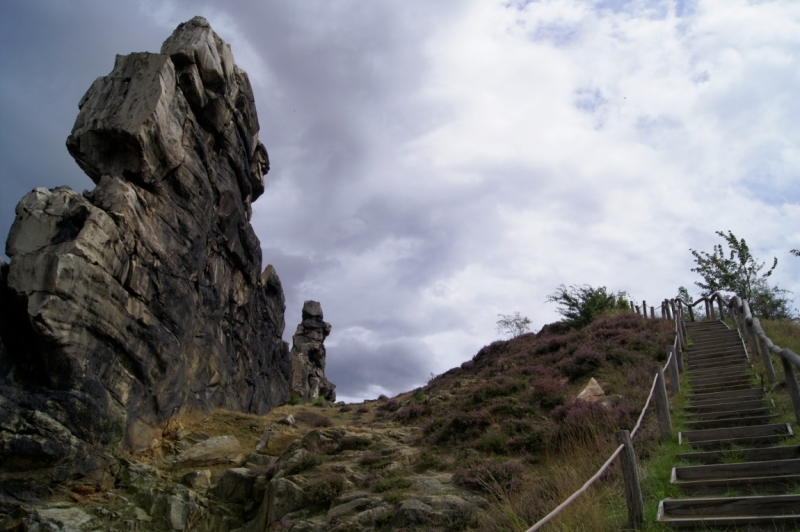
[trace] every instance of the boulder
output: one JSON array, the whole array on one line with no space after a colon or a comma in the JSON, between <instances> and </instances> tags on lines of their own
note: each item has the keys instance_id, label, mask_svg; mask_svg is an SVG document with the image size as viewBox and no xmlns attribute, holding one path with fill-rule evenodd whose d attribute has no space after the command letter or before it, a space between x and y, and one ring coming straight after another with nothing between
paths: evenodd
<instances>
[{"instance_id":1,"label":"boulder","mask_svg":"<svg viewBox=\"0 0 800 532\"><path fill-rule=\"evenodd\" d=\"M218 408L261 414L288 400L292 366L288 346L282 339L285 303L280 280L272 265L262 269L261 246L249 222L252 202L264 191L263 176L269 169L268 154L258 138L259 124L248 75L236 66L229 46L216 35L205 19L197 17L178 26L159 53L134 53L117 57L112 71L94 82L79 103L79 113L67 142L68 152L95 183L95 189L79 194L66 187L33 190L19 202L5 248L11 263L0 263L0 490L18 497L38 497L51 483L78 483L106 487L114 480L113 448L141 452L163 437L177 438L183 418Z\"/></svg>"},{"instance_id":2,"label":"boulder","mask_svg":"<svg viewBox=\"0 0 800 532\"><path fill-rule=\"evenodd\" d=\"M178 468L206 466L233 462L241 453L241 447L238 439L233 436L218 436L202 441L183 451L176 456L174 460L174 467Z\"/></svg>"},{"instance_id":3,"label":"boulder","mask_svg":"<svg viewBox=\"0 0 800 532\"><path fill-rule=\"evenodd\" d=\"M321 306L317 301L305 301L302 312L302 321L298 326L293 339L293 345L290 353L292 368L291 394L305 401L312 401L320 397L330 402L336 402L335 385L328 381L324 373L326 361L326 351L323 344L331 330L331 325L324 321Z\"/></svg>"},{"instance_id":4,"label":"boulder","mask_svg":"<svg viewBox=\"0 0 800 532\"><path fill-rule=\"evenodd\" d=\"M596 380L592 377L586 387L581 391L577 397L577 399L586 401L591 402L596 402L606 396L602 388Z\"/></svg>"},{"instance_id":5,"label":"boulder","mask_svg":"<svg viewBox=\"0 0 800 532\"><path fill-rule=\"evenodd\" d=\"M211 491L221 500L243 504L248 501L253 497L253 488L258 475L257 473L247 468L232 468L224 472L215 486Z\"/></svg>"},{"instance_id":6,"label":"boulder","mask_svg":"<svg viewBox=\"0 0 800 532\"><path fill-rule=\"evenodd\" d=\"M80 508L74 507L53 507L51 508L38 508L34 509L30 516L22 521L25 522L25 530L56 530L62 532L79 532L83 530L87 530L88 524L92 521L92 517Z\"/></svg>"},{"instance_id":7,"label":"boulder","mask_svg":"<svg viewBox=\"0 0 800 532\"><path fill-rule=\"evenodd\" d=\"M294 442L301 439L302 435L296 432L283 432L275 430L266 431L256 446L256 451L261 454L265 455L278 456L284 453L289 447Z\"/></svg>"},{"instance_id":8,"label":"boulder","mask_svg":"<svg viewBox=\"0 0 800 532\"><path fill-rule=\"evenodd\" d=\"M210 470L207 469L203 470L198 470L190 472L183 476L183 482L190 488L196 491L201 492L209 489L211 485L211 474Z\"/></svg>"}]
</instances>

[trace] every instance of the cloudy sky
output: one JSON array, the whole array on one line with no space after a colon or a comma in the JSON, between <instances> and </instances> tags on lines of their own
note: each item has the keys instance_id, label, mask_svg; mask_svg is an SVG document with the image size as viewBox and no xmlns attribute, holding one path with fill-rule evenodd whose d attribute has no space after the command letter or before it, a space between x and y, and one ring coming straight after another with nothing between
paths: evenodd
<instances>
[{"instance_id":1,"label":"cloudy sky","mask_svg":"<svg viewBox=\"0 0 800 532\"><path fill-rule=\"evenodd\" d=\"M318 299L334 329L328 341L328 375L345 401L404 391L472 357L479 348L500 337L494 327L499 315L518 311L532 319L534 331L559 317L545 299L560 283L602 285L654 303L695 282L689 248L708 250L720 240L713 232L726 229L747 240L757 258L780 260L774 279L800 296L800 259L789 254L800 242L800 3L793 0L392 0L134 1L2 0L0 16L0 234L7 235L17 201L33 187L68 185L79 191L93 187L63 146L77 114L77 103L94 79L111 71L115 54L157 50L178 23L201 14L232 47L236 62L249 73L271 164L266 193L254 204L253 223L262 244L264 262L276 265L287 295L287 341L291 338L304 299Z\"/></svg>"}]
</instances>

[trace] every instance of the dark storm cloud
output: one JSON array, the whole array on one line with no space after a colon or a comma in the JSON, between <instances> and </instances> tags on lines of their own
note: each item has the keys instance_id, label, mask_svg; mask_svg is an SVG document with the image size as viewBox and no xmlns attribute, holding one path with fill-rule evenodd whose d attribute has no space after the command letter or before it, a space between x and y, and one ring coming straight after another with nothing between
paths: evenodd
<instances>
[{"instance_id":1,"label":"dark storm cloud","mask_svg":"<svg viewBox=\"0 0 800 532\"><path fill-rule=\"evenodd\" d=\"M333 347L336 356L330 356L326 370L326 374L337 386L339 393L351 398L374 397L381 393L392 396L423 384L434 368L434 355L424 343L414 339L402 338L380 344L371 344L357 338L344 338Z\"/></svg>"},{"instance_id":2,"label":"dark storm cloud","mask_svg":"<svg viewBox=\"0 0 800 532\"><path fill-rule=\"evenodd\" d=\"M95 186L67 154L65 143L78 112L78 102L95 79L110 72L114 63L114 55L143 50L157 50L165 36L144 18L134 4L84 1L72 2L36 0L23 2L3 2L0 8L0 78L0 152L3 162L0 166L0 233L4 241L14 217L14 208L21 197L35 187L52 187L67 185L79 192Z\"/></svg>"}]
</instances>

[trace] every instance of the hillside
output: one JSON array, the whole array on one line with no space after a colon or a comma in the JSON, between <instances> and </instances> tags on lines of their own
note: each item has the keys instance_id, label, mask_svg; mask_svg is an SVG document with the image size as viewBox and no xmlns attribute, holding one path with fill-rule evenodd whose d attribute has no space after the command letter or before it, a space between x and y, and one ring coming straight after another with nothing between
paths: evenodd
<instances>
[{"instance_id":1,"label":"hillside","mask_svg":"<svg viewBox=\"0 0 800 532\"><path fill-rule=\"evenodd\" d=\"M353 404L282 405L263 417L219 410L186 426L171 426L171 432L149 451L128 457L114 487L106 493L75 493L71 502L91 519L89 530L123 530L127 521L136 522L139 530L276 530L290 531L401 530L511 530L532 524L577 488L609 454L614 431L632 426L651 384L650 369L672 341L671 322L644 320L630 313L601 318L580 331L567 331L559 324L548 325L539 333L493 343L479 351L472 360L432 379L426 386L394 397ZM636 443L643 459L655 448L655 424L649 416ZM593 376L607 393L603 404L574 399ZM574 516L607 511L606 501L588 498L575 507ZM604 482L613 488L618 481L614 470ZM202 455L203 448L216 445L222 452ZM289 414L297 421L293 426L281 423ZM235 437L239 447L228 445Z\"/></svg>"}]
</instances>

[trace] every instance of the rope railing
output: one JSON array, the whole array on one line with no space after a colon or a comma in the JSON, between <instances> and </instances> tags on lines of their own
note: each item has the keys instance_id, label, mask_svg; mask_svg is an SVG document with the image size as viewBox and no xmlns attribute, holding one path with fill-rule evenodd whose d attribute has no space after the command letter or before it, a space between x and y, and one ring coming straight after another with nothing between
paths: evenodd
<instances>
[{"instance_id":1,"label":"rope railing","mask_svg":"<svg viewBox=\"0 0 800 532\"><path fill-rule=\"evenodd\" d=\"M622 451L626 445L620 444L614 452L595 474L579 489L546 516L531 527L525 532L533 532L541 528L587 490L608 468Z\"/></svg>"},{"instance_id":2,"label":"rope railing","mask_svg":"<svg viewBox=\"0 0 800 532\"><path fill-rule=\"evenodd\" d=\"M671 387L679 393L679 374L682 370L682 365L678 361L681 356L681 347L685 339L685 330L682 326L683 316L682 310L679 308L673 311L676 330L676 337L672 347L668 348L669 354L665 365L652 368L655 373L650 391L635 426L630 432L626 430L618 431L615 436L619 445L597 472L569 497L525 532L534 532L540 529L589 489L605 472L619 455L623 456L622 469L626 492L626 501L628 509L628 527L641 530L644 522L643 504L632 440L640 428L652 399L656 397L657 413L662 439L671 439L671 424L668 399L666 391L664 372L669 370ZM655 319L654 312L651 312L651 318ZM647 318L646 309L643 317ZM643 302L643 309L647 304Z\"/></svg>"}]
</instances>

